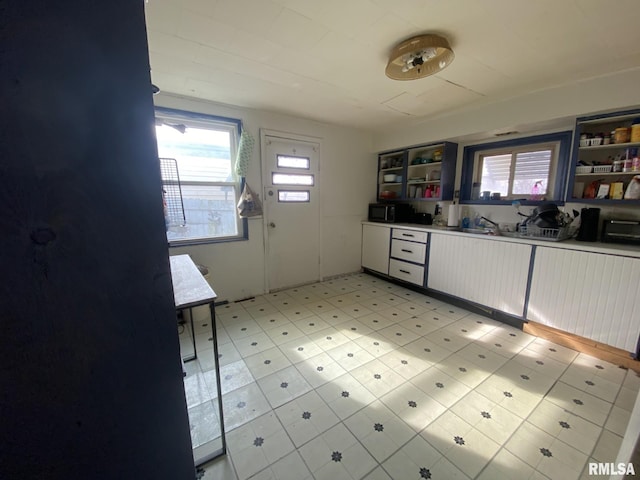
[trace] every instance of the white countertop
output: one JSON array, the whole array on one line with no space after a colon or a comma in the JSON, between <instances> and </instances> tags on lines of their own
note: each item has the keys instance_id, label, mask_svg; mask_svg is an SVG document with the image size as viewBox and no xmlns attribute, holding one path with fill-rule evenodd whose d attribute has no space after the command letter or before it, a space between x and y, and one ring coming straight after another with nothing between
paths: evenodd
<instances>
[{"instance_id":1,"label":"white countertop","mask_svg":"<svg viewBox=\"0 0 640 480\"><path fill-rule=\"evenodd\" d=\"M169 256L174 295L174 300L177 309L182 309L213 302L216 298L216 294L193 262L189 255L185 254Z\"/></svg>"},{"instance_id":2,"label":"white countertop","mask_svg":"<svg viewBox=\"0 0 640 480\"><path fill-rule=\"evenodd\" d=\"M492 241L501 241L541 246L545 247L558 248L604 254L622 256L640 258L640 246L611 243L593 242L586 242L569 239L562 241L547 241L533 238L511 237L469 233L445 227L406 223L384 223L364 221L363 224L379 226L391 228L400 228L431 233L471 237L483 240Z\"/></svg>"}]
</instances>

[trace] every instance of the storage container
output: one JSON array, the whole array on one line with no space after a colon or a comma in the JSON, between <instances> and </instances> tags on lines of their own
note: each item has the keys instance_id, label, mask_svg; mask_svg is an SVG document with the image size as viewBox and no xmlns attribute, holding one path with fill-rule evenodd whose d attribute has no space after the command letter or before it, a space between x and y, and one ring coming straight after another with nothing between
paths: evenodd
<instances>
[{"instance_id":1,"label":"storage container","mask_svg":"<svg viewBox=\"0 0 640 480\"><path fill-rule=\"evenodd\" d=\"M633 142L640 142L640 119L635 119L632 124L631 129L630 141Z\"/></svg>"},{"instance_id":2,"label":"storage container","mask_svg":"<svg viewBox=\"0 0 640 480\"><path fill-rule=\"evenodd\" d=\"M615 129L615 139L614 141L616 144L621 143L625 143L629 142L629 138L630 130L632 129L625 127L620 127Z\"/></svg>"}]
</instances>

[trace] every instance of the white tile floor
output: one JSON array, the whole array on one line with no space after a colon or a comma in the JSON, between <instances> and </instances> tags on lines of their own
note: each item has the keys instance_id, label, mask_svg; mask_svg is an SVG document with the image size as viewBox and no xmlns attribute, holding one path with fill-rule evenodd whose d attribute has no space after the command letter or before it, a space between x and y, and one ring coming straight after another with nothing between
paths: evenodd
<instances>
[{"instance_id":1,"label":"white tile floor","mask_svg":"<svg viewBox=\"0 0 640 480\"><path fill-rule=\"evenodd\" d=\"M588 479L587 462L614 462L640 386L640 379L635 373L527 334L506 325L365 274L355 274L216 308L225 423L229 453L226 457L203 466L203 479L245 480L365 479L372 480L476 478L486 480L519 478ZM196 321L198 360L186 364L185 388L195 446L219 435L215 406L215 381L209 324ZM180 336L187 349L190 334L187 328Z\"/></svg>"}]
</instances>

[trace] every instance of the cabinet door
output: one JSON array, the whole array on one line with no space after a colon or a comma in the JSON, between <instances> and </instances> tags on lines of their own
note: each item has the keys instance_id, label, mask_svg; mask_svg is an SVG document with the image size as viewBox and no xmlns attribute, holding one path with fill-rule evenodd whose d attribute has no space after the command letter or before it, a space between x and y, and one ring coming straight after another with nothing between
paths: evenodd
<instances>
[{"instance_id":1,"label":"cabinet door","mask_svg":"<svg viewBox=\"0 0 640 480\"><path fill-rule=\"evenodd\" d=\"M635 353L640 332L640 320L637 313L640 309L640 259L544 247L538 247L536 251L530 295L527 313L527 319L628 351Z\"/></svg>"},{"instance_id":2,"label":"cabinet door","mask_svg":"<svg viewBox=\"0 0 640 480\"><path fill-rule=\"evenodd\" d=\"M387 226L367 225L363 225L362 238L362 256L361 258L362 266L381 273L388 274L389 270L390 236L391 232L391 228Z\"/></svg>"},{"instance_id":3,"label":"cabinet door","mask_svg":"<svg viewBox=\"0 0 640 480\"><path fill-rule=\"evenodd\" d=\"M506 242L483 238L436 234L432 234L430 243L427 287L504 312L520 317L524 316L524 306L531 253L531 245Z\"/></svg>"}]
</instances>

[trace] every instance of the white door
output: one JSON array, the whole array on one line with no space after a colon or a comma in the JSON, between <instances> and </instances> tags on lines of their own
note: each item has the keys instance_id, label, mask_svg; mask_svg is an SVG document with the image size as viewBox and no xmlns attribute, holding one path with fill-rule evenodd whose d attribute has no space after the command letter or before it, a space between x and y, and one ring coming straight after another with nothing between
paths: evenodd
<instances>
[{"instance_id":1,"label":"white door","mask_svg":"<svg viewBox=\"0 0 640 480\"><path fill-rule=\"evenodd\" d=\"M319 143L298 138L290 138L270 132L261 132L263 163L265 236L267 288L271 291L320 280L320 229L318 171L319 173Z\"/></svg>"}]
</instances>

